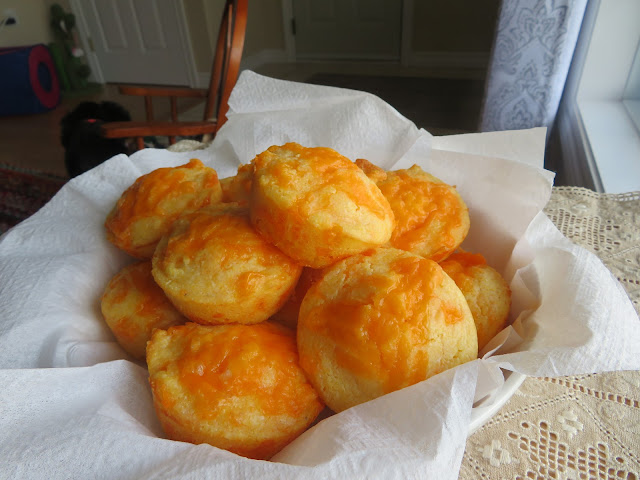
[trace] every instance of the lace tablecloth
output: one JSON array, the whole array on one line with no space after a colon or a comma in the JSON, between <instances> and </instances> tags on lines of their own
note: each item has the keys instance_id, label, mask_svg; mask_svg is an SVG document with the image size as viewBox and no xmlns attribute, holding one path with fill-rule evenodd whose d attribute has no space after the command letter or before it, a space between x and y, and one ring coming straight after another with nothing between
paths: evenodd
<instances>
[{"instance_id":1,"label":"lace tablecloth","mask_svg":"<svg viewBox=\"0 0 640 480\"><path fill-rule=\"evenodd\" d=\"M460 479L638 479L640 470L640 371L631 371L553 378L527 378L517 392L492 419L468 439L460 473ZM571 187L555 187L545 212L566 237L596 254L624 286L636 309L640 313L640 192L617 195L598 194L586 189Z\"/></svg>"}]
</instances>

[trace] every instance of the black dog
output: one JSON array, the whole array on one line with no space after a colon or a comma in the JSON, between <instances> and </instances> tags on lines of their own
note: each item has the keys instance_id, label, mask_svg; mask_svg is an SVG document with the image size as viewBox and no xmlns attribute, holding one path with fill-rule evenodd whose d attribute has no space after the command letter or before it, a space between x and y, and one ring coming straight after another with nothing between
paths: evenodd
<instances>
[{"instance_id":1,"label":"black dog","mask_svg":"<svg viewBox=\"0 0 640 480\"><path fill-rule=\"evenodd\" d=\"M68 174L72 178L89 170L116 155L122 153L130 153L125 139L111 139L103 138L100 133L100 127L103 123L119 121L130 121L131 117L128 111L118 104L110 101L105 101L100 103L92 102L83 102L79 104L61 120L61 142L65 150L65 164Z\"/></svg>"}]
</instances>

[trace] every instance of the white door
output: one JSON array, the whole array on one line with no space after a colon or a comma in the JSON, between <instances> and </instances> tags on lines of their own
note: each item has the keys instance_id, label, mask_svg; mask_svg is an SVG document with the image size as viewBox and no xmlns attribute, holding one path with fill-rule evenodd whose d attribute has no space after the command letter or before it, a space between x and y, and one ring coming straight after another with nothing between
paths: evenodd
<instances>
[{"instance_id":1,"label":"white door","mask_svg":"<svg viewBox=\"0 0 640 480\"><path fill-rule=\"evenodd\" d=\"M88 36L87 41L92 46L95 60L91 67L100 69L95 76L105 82L171 85L190 85L189 66L187 62L187 46L180 30L183 12L180 3L175 0L83 0L74 2L74 7L80 10L89 32L83 32Z\"/></svg>"},{"instance_id":2,"label":"white door","mask_svg":"<svg viewBox=\"0 0 640 480\"><path fill-rule=\"evenodd\" d=\"M399 60L401 49L402 23L402 0L293 0L296 60L334 59Z\"/></svg>"}]
</instances>

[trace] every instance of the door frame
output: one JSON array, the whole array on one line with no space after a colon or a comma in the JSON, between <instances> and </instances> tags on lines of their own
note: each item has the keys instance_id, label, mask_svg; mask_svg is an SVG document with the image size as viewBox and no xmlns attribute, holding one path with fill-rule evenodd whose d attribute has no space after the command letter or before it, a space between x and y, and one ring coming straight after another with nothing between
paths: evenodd
<instances>
[{"instance_id":1,"label":"door frame","mask_svg":"<svg viewBox=\"0 0 640 480\"><path fill-rule=\"evenodd\" d=\"M82 0L68 0L72 11L76 18L76 26L81 47L84 51L86 56L87 62L91 70L91 74L89 78L98 83L105 84L104 75L98 58L92 47L92 43L90 39L88 24L85 17L81 4ZM191 42L188 32L189 30L183 0L177 0L171 3L174 7L176 19L178 20L178 27L180 34L180 41L181 47L187 66L187 75L190 87L197 88L200 86L199 75L196 65Z\"/></svg>"},{"instance_id":2,"label":"door frame","mask_svg":"<svg viewBox=\"0 0 640 480\"><path fill-rule=\"evenodd\" d=\"M401 46L400 57L400 64L403 66L409 66L413 53L411 49L411 42L413 31L413 24L412 20L415 0L402 0ZM294 63L296 60L296 48L295 35L293 35L292 27L291 23L293 18L293 0L281 0L283 20L283 24L285 49L287 61Z\"/></svg>"}]
</instances>

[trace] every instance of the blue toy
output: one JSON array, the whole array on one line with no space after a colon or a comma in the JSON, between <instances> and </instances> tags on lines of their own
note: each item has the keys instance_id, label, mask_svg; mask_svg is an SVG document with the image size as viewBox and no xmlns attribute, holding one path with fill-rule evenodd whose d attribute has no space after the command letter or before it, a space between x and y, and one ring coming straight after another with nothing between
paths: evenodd
<instances>
[{"instance_id":1,"label":"blue toy","mask_svg":"<svg viewBox=\"0 0 640 480\"><path fill-rule=\"evenodd\" d=\"M40 44L31 46L6 48L0 50L0 116L40 113L51 110L59 104L61 95L59 82L50 51L46 46Z\"/></svg>"}]
</instances>

